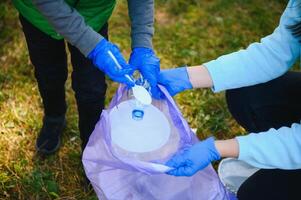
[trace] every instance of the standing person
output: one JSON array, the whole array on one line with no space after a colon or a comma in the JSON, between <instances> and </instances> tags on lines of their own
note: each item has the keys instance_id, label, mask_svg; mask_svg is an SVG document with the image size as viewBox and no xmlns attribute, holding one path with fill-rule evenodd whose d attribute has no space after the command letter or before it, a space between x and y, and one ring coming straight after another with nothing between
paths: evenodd
<instances>
[{"instance_id":1,"label":"standing person","mask_svg":"<svg viewBox=\"0 0 301 200\"><path fill-rule=\"evenodd\" d=\"M129 65L125 60L117 46L108 41L108 21L115 6L115 0L13 0L14 4L20 14L20 20L26 40L31 61L35 70L35 75L44 107L44 114L43 125L36 142L36 148L39 153L48 154L54 153L60 147L60 139L65 123L66 104L65 99L65 89L64 85L67 78L67 59L64 38L68 43L68 47L71 57L71 62L73 67L72 78L72 87L75 93L79 116L79 127L83 150L85 147L104 106L105 95L107 86L105 82L105 74L115 81L132 86L134 84L125 78L126 74L131 75L137 68L149 82L153 96L157 98L159 94L156 88L156 77L159 73L160 63L153 50L152 41L154 30L154 0L128 0L129 13L131 24L132 51ZM117 67L107 51L112 52L122 67L121 71Z\"/></svg>"},{"instance_id":2,"label":"standing person","mask_svg":"<svg viewBox=\"0 0 301 200\"><path fill-rule=\"evenodd\" d=\"M290 0L280 20L280 24L272 34L262 39L260 43L253 43L246 49L223 56L199 66L191 67L185 67L162 71L159 76L158 82L166 87L170 94L174 95L186 89L211 87L215 93L226 89L226 97L229 109L232 114L239 124L243 126L250 134L227 140L216 140L212 137L191 146L169 160L166 165L176 168L167 173L176 176L191 176L208 166L212 162L218 160L222 157L234 157L261 169L245 181L240 187L237 194L239 200L291 200L300 199L301 161L301 126L300 122L301 116L301 72L287 72L300 56L301 16L301 0Z\"/></svg>"}]
</instances>

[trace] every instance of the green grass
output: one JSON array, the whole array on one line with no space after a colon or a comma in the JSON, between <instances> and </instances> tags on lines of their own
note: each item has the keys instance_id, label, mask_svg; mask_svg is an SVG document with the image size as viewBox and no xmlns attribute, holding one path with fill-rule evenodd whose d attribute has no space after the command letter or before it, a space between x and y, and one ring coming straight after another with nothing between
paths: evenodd
<instances>
[{"instance_id":1,"label":"green grass","mask_svg":"<svg viewBox=\"0 0 301 200\"><path fill-rule=\"evenodd\" d=\"M74 96L69 79L66 85L67 91L67 99L69 106L67 115L68 123L63 139L63 145L59 153L45 159L38 158L35 154L35 140L41 126L42 112L41 100L39 96L36 83L33 77L33 69L29 60L17 13L9 0L5 0L0 2L0 157L0 199L92 199L97 199L92 192L84 192L82 186L82 178L83 172L80 166L80 142L77 124L77 116ZM259 0L209 0L205 1L189 0L156 0L156 31L154 39L154 45L157 53L161 59L161 68L169 68L184 65L197 65L226 53L232 52L245 47L249 44L272 32L276 26L287 1L282 0L263 1ZM227 110L223 93L214 94L209 90L195 90L185 92L175 97L179 106L192 128L197 128L198 137L205 138L212 134L219 138L229 138L245 132L237 125ZM110 22L110 39L121 47L125 56L128 57L130 53L130 26L127 14L126 0L120 0ZM117 86L116 83L109 82L107 103L109 102Z\"/></svg>"}]
</instances>

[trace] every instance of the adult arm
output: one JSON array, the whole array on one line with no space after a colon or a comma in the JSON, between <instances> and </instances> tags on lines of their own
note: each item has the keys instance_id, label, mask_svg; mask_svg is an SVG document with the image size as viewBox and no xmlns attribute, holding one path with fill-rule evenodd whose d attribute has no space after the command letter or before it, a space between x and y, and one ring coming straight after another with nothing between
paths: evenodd
<instances>
[{"instance_id":1,"label":"adult arm","mask_svg":"<svg viewBox=\"0 0 301 200\"><path fill-rule=\"evenodd\" d=\"M234 157L246 162L253 166L260 168L270 169L274 168L287 169L301 169L301 125L296 123L289 127L283 127L277 130L275 129L271 129L265 132L259 133L258 134L252 133L248 135L236 137L235 139L225 140L219 140L215 141L215 145L221 156L222 157Z\"/></svg>"},{"instance_id":2,"label":"adult arm","mask_svg":"<svg viewBox=\"0 0 301 200\"><path fill-rule=\"evenodd\" d=\"M90 53L103 38L102 36L93 30L90 26L86 25L84 18L73 8L68 5L64 0L31 0L37 8L54 28L56 32L63 36L66 40L76 47L86 56Z\"/></svg>"},{"instance_id":3,"label":"adult arm","mask_svg":"<svg viewBox=\"0 0 301 200\"><path fill-rule=\"evenodd\" d=\"M301 124L294 123L291 127L283 127L277 130L275 129L270 129L269 131L256 134L252 133L245 136L241 136L236 138L238 142L239 146L239 154L238 159L242 160L256 167L261 168L269 168L292 169L301 169Z\"/></svg>"},{"instance_id":4,"label":"adult arm","mask_svg":"<svg viewBox=\"0 0 301 200\"><path fill-rule=\"evenodd\" d=\"M199 142L175 155L170 160L166 161L166 165L173 168L167 174L175 176L192 176L198 171L203 169L208 166L212 162L218 160L222 157L234 157L246 162L255 167L269 169L275 168L284 169L301 169L301 124L293 124L291 128L285 127L276 130L271 128L269 131L256 134L252 133L246 136L241 136L234 139L226 140L220 140L214 141L213 137L211 137Z\"/></svg>"},{"instance_id":5,"label":"adult arm","mask_svg":"<svg viewBox=\"0 0 301 200\"><path fill-rule=\"evenodd\" d=\"M204 65L208 70L213 82L213 88L215 92L230 89L253 85L269 81L278 77L285 73L294 63L299 55L300 51L300 44L297 38L293 37L290 31L286 26L298 23L299 18L297 17L301 14L295 11L300 7L293 5L295 1L290 1L286 9L281 17L279 25L272 34L264 38L258 43L251 44L247 49L219 57L218 59L205 63Z\"/></svg>"},{"instance_id":6,"label":"adult arm","mask_svg":"<svg viewBox=\"0 0 301 200\"><path fill-rule=\"evenodd\" d=\"M266 82L280 76L290 68L299 56L300 52L300 44L297 40L286 26L296 24L300 18L299 6L293 5L294 1L290 1L280 20L280 24L272 34L262 39L260 43L253 43L246 49L223 56L199 66L187 67L183 73L181 68L162 70L159 77L159 83L165 86L169 91L173 95L187 89L196 88L202 88L211 87L216 92L224 90L238 88ZM188 85L190 87L177 87L180 85ZM190 83L188 84L181 84L183 83Z\"/></svg>"}]
</instances>

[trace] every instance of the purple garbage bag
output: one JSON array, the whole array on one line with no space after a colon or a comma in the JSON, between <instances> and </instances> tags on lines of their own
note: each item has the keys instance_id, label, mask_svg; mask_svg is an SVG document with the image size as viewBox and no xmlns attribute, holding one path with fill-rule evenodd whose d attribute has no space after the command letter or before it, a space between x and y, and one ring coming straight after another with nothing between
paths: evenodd
<instances>
[{"instance_id":1,"label":"purple garbage bag","mask_svg":"<svg viewBox=\"0 0 301 200\"><path fill-rule=\"evenodd\" d=\"M159 170L153 167L152 163L158 163L163 164L175 153L179 152L184 148L197 142L198 140L183 117L174 101L165 89L160 87L164 95L163 99L159 101L153 100L153 104L165 115L172 124L174 130L170 137L175 137L175 134L179 134L175 150L175 145L167 144L167 150L163 152L159 159L145 160L141 160L118 152L112 143L111 139L109 114L113 107L116 106L122 102L131 98L126 88L121 85L112 100L108 109L103 111L99 121L96 125L94 130L84 151L82 160L86 174L90 181L97 195L100 200L196 200L224 200L235 199L235 197L223 186L211 165L191 177L176 177L170 176ZM146 157L151 158L148 154Z\"/></svg>"}]
</instances>

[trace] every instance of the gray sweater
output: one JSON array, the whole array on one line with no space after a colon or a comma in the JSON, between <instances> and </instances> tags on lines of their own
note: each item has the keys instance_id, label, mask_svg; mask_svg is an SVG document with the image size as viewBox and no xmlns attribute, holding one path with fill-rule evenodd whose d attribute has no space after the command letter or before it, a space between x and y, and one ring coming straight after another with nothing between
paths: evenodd
<instances>
[{"instance_id":1,"label":"gray sweater","mask_svg":"<svg viewBox=\"0 0 301 200\"><path fill-rule=\"evenodd\" d=\"M93 50L98 42L103 39L103 37L86 24L83 17L73 8L68 5L64 0L32 0L34 4L38 9L45 17L58 33L64 37L68 42L75 46L86 56ZM139 47L145 47L152 48L152 39L154 32L154 0L128 0L129 14L131 22L131 28L132 48Z\"/></svg>"}]
</instances>

